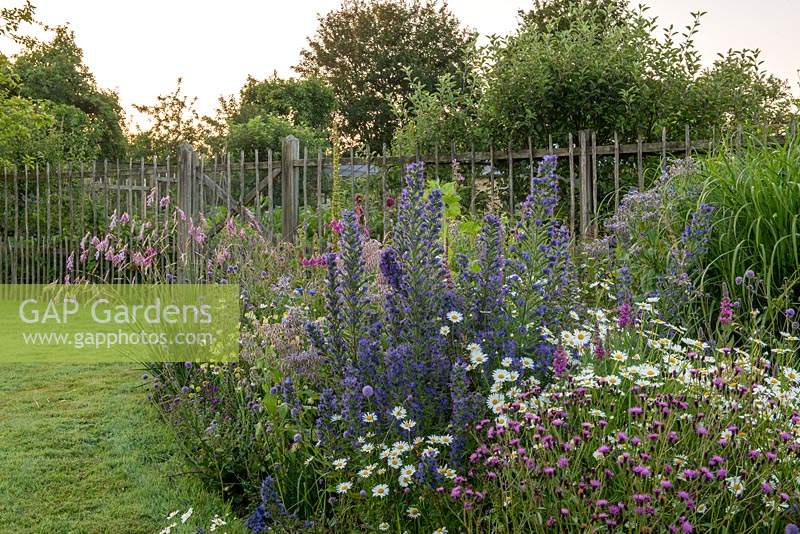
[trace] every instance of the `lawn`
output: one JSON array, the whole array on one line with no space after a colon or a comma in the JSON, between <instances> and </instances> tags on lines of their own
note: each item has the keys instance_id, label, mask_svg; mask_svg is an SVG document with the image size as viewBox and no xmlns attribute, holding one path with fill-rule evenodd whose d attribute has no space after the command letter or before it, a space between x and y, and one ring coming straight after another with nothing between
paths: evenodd
<instances>
[{"instance_id":1,"label":"lawn","mask_svg":"<svg viewBox=\"0 0 800 534\"><path fill-rule=\"evenodd\" d=\"M193 532L200 526L207 528L214 514L225 515L228 509L219 498L205 492L199 483L184 471L172 437L145 399L145 394L139 387L141 373L129 365L63 365L57 366L5 365L0 367L0 476L0 523L2 532L83 533L103 532L156 533L172 522L179 523L171 532ZM184 525L179 515L168 521L167 516L176 509L185 512L191 506L194 512ZM226 517L229 524L216 532L240 532L242 527Z\"/></svg>"}]
</instances>

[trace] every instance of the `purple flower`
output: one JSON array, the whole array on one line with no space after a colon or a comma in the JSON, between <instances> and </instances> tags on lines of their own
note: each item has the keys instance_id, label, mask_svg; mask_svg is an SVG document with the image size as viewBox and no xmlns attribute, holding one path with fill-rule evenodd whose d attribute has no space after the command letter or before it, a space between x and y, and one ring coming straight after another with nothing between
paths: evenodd
<instances>
[{"instance_id":1,"label":"purple flower","mask_svg":"<svg viewBox=\"0 0 800 534\"><path fill-rule=\"evenodd\" d=\"M552 365L553 369L553 373L557 376L561 376L566 370L568 366L569 360L566 351L562 347L558 347L554 356Z\"/></svg>"},{"instance_id":2,"label":"purple flower","mask_svg":"<svg viewBox=\"0 0 800 534\"><path fill-rule=\"evenodd\" d=\"M727 294L727 289L720 303L719 323L725 325L731 323L733 318L733 310L732 306L731 301Z\"/></svg>"},{"instance_id":3,"label":"purple flower","mask_svg":"<svg viewBox=\"0 0 800 534\"><path fill-rule=\"evenodd\" d=\"M624 328L633 324L631 304L626 301L620 305L618 313L618 328Z\"/></svg>"},{"instance_id":4,"label":"purple flower","mask_svg":"<svg viewBox=\"0 0 800 534\"><path fill-rule=\"evenodd\" d=\"M652 472L649 468L643 465L636 465L632 470L635 474L646 478L651 476Z\"/></svg>"}]
</instances>

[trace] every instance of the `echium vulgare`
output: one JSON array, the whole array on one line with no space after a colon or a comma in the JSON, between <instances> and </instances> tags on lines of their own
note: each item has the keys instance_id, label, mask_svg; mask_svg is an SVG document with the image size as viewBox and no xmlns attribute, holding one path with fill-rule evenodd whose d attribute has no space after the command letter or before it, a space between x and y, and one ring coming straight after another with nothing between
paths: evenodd
<instances>
[{"instance_id":1,"label":"echium vulgare","mask_svg":"<svg viewBox=\"0 0 800 534\"><path fill-rule=\"evenodd\" d=\"M406 406L422 428L441 420L444 414L449 414L451 402L449 388L451 362L444 350L444 339L440 334L441 322L445 315L459 306L445 261L445 254L441 240L443 205L441 192L435 189L426 196L423 163L414 163L408 166L403 190L398 203L398 218L394 230L394 246L384 250L380 265L382 274L388 285L384 311L387 339L387 349L385 357L386 383L392 385L387 391L389 403Z\"/></svg>"},{"instance_id":2,"label":"echium vulgare","mask_svg":"<svg viewBox=\"0 0 800 534\"><path fill-rule=\"evenodd\" d=\"M509 247L508 289L513 305L513 316L521 355L549 357L554 349L541 341L540 328L544 326L556 331L562 318L568 311L573 281L570 266L570 235L568 227L559 221L556 214L556 208L559 195L558 176L556 172L556 157L551 155L545 157L539 166L537 175L532 181L530 194L522 204L520 218L515 227Z\"/></svg>"},{"instance_id":3,"label":"echium vulgare","mask_svg":"<svg viewBox=\"0 0 800 534\"><path fill-rule=\"evenodd\" d=\"M509 318L505 301L508 292L506 282L506 261L504 249L503 223L495 214L485 215L484 224L477 238L477 259L472 265L466 255L460 254L455 258L459 273L459 284L461 293L464 297L465 323L467 331L472 332L471 342L479 343L491 360L514 356L516 347L513 336L508 336ZM490 370L493 365L487 365L485 370Z\"/></svg>"},{"instance_id":4,"label":"echium vulgare","mask_svg":"<svg viewBox=\"0 0 800 534\"><path fill-rule=\"evenodd\" d=\"M315 348L328 363L338 385L332 394L328 392L326 406L337 406L341 411L335 414L319 414L322 418L339 415L346 421L350 436L360 431L367 413L372 424L388 424L387 407L404 406L420 432L447 424L451 410L450 380L451 362L444 348L445 338L439 333L444 315L458 307L440 241L443 205L440 192L436 189L425 196L422 164L411 164L408 170L405 187L400 197L397 222L394 228L394 247L387 248L381 256L380 269L386 285L381 319L379 311L370 300L363 256L363 233L353 212L343 212L339 254L327 257L326 300L327 319L324 326L309 324L309 334Z\"/></svg>"},{"instance_id":5,"label":"echium vulgare","mask_svg":"<svg viewBox=\"0 0 800 534\"><path fill-rule=\"evenodd\" d=\"M370 304L367 290L368 283L363 256L363 234L354 212L345 210L341 214L342 228L340 240L339 254L329 254L326 259L327 267L325 297L327 318L325 332L315 322L308 325L309 335L315 348L323 357L331 374L340 385L337 396L340 403L329 393L330 401L326 405L338 405L344 411L337 413L350 423L351 430L356 431L360 427L361 409L367 401L361 391L365 385L375 383L373 391L379 398L383 398L383 390L378 384L382 357L380 344L381 326ZM335 414L319 414L324 417Z\"/></svg>"}]
</instances>

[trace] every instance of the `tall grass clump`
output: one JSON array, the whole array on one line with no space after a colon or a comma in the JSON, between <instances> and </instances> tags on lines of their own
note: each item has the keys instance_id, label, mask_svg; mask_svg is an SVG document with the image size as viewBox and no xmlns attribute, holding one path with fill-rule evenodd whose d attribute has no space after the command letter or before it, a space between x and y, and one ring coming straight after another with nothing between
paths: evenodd
<instances>
[{"instance_id":1,"label":"tall grass clump","mask_svg":"<svg viewBox=\"0 0 800 534\"><path fill-rule=\"evenodd\" d=\"M744 150L723 149L707 158L699 172L704 185L699 202L716 207L712 236L708 246L708 266L704 275L704 285L725 286L737 297L747 291L748 279L756 277L762 282L760 299L765 311L780 313L785 302L798 302L798 274L800 270L800 144L794 141L781 145L766 146L752 143Z\"/></svg>"}]
</instances>

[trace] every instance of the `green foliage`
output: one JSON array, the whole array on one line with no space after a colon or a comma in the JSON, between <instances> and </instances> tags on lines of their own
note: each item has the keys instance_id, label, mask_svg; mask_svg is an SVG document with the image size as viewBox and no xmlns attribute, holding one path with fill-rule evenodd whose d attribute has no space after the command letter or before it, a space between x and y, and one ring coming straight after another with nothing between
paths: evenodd
<instances>
[{"instance_id":1,"label":"green foliage","mask_svg":"<svg viewBox=\"0 0 800 534\"><path fill-rule=\"evenodd\" d=\"M402 125L394 132L393 149L396 153L407 154L413 153L417 150L425 154L433 154L435 149L446 152L454 145L458 149L467 149L475 142L481 140L480 129L475 127L477 104L473 91L463 89L454 77L449 73L444 73L437 81L435 90L430 91L418 80L413 81L413 93L409 96L407 105L399 113L402 118ZM443 144L443 140L451 142Z\"/></svg>"},{"instance_id":2,"label":"green foliage","mask_svg":"<svg viewBox=\"0 0 800 534\"><path fill-rule=\"evenodd\" d=\"M8 7L0 8L0 37L7 37L16 42L25 42L26 37L18 33L20 25L24 23L33 23L35 9L30 0L26 0L22 7Z\"/></svg>"},{"instance_id":3,"label":"green foliage","mask_svg":"<svg viewBox=\"0 0 800 534\"><path fill-rule=\"evenodd\" d=\"M271 115L282 118L295 124L324 131L329 128L333 110L335 103L332 90L321 80L315 78L293 79L284 79L274 76L261 81L249 77L240 92L239 108L231 118L234 123L245 123L254 117Z\"/></svg>"},{"instance_id":4,"label":"green foliage","mask_svg":"<svg viewBox=\"0 0 800 534\"><path fill-rule=\"evenodd\" d=\"M227 150L236 153L243 149L248 156L252 154L254 149L258 149L265 159L268 149L280 152L282 139L289 135L293 135L301 140L301 145L312 151L325 145L326 140L320 131L307 126L292 124L289 120L273 115L258 115L243 123L235 123L231 124L226 140L227 144Z\"/></svg>"},{"instance_id":5,"label":"green foliage","mask_svg":"<svg viewBox=\"0 0 800 534\"><path fill-rule=\"evenodd\" d=\"M250 76L240 91L239 98L220 99L220 107L215 118L204 117L203 143L213 153L231 152L236 153L244 150L247 159L253 158L256 148L264 159L268 151L280 152L282 139L291 134L301 140L302 145L313 151L326 145L334 102L331 90L320 79L284 79L274 76L260 82Z\"/></svg>"},{"instance_id":6,"label":"green foliage","mask_svg":"<svg viewBox=\"0 0 800 534\"><path fill-rule=\"evenodd\" d=\"M15 163L25 163L33 160L44 159L49 150L50 145L48 133L55 121L54 117L41 110L39 106L29 100L18 97L0 98L0 165L9 166Z\"/></svg>"},{"instance_id":7,"label":"green foliage","mask_svg":"<svg viewBox=\"0 0 800 534\"><path fill-rule=\"evenodd\" d=\"M46 100L61 106L51 108L57 121L64 132L70 134L70 121L76 128L74 133L84 133L96 144L98 155L111 158L124 154L126 143L121 124L122 111L116 94L97 87L94 77L83 62L83 52L75 43L74 33L66 27L56 27L53 39L47 42L34 41L14 58L14 70L19 79L19 96L33 100ZM66 106L79 110L86 115L86 119L76 120L75 113Z\"/></svg>"},{"instance_id":8,"label":"green foliage","mask_svg":"<svg viewBox=\"0 0 800 534\"><path fill-rule=\"evenodd\" d=\"M197 148L202 148L203 141L208 137L207 132L199 114L196 109L196 97L189 97L183 93L182 84L182 79L178 77L175 89L170 93L158 96L155 104L149 105L135 104L134 109L148 117L150 124L148 128L137 132L133 137L131 143L131 153L133 157L149 157L156 155L163 158L169 155L176 157L178 144L188 143Z\"/></svg>"},{"instance_id":9,"label":"green foliage","mask_svg":"<svg viewBox=\"0 0 800 534\"><path fill-rule=\"evenodd\" d=\"M596 130L599 140L610 139L616 130L623 140L641 137L660 140L662 127L672 136L682 133L686 124L701 139L737 125L786 124L793 102L787 83L763 71L759 50L732 50L720 55L711 67L703 68L695 42L702 13L695 13L693 21L681 34L670 27L658 38L658 19L648 16L645 8L630 10L624 2L599 2L592 0L572 2L560 1L540 2L522 18L522 23L513 36L494 39L479 58L473 58L466 83L457 83L454 79L440 78L435 91L417 83L407 105L400 112L402 126L395 136L395 144L402 147L452 142L463 146L470 137L526 146L529 135L540 140L584 129Z\"/></svg>"},{"instance_id":10,"label":"green foliage","mask_svg":"<svg viewBox=\"0 0 800 534\"><path fill-rule=\"evenodd\" d=\"M703 69L694 42L702 13L694 13L694 21L681 35L668 27L662 40L656 37L657 19L648 17L645 10L631 11L617 26L597 22L597 6L580 4L564 13L572 21L561 30L555 19L543 32L538 24L523 25L516 34L504 42L498 42L491 52L494 64L488 74L486 95L481 104L480 117L495 138L512 137L519 143L529 135L543 136L568 132L586 128L596 130L600 138L609 138L615 130L624 138L659 137L662 126L671 132L680 132L687 123L698 136L710 136L713 130L739 123L785 122L791 105L791 97L786 83L762 72L758 51L730 51L720 57L711 68Z\"/></svg>"},{"instance_id":11,"label":"green foliage","mask_svg":"<svg viewBox=\"0 0 800 534\"><path fill-rule=\"evenodd\" d=\"M624 25L626 20L631 14L630 4L628 0L534 0L534 6L531 10L520 13L521 22L523 26L534 28L540 32L550 33L568 30L573 26L578 24L588 16L596 27L602 32L610 28Z\"/></svg>"},{"instance_id":12,"label":"green foliage","mask_svg":"<svg viewBox=\"0 0 800 534\"><path fill-rule=\"evenodd\" d=\"M755 143L747 149L739 152L726 149L706 159L698 177L705 184L699 200L717 207L717 216L709 247L710 263L705 277L706 285L720 287L725 283L735 297L742 297L754 281L744 275L749 270L753 271L760 283L756 301L766 315L775 316L781 313L787 304L800 302L800 146L796 142L782 146L765 147ZM744 278L743 283L736 284L738 277Z\"/></svg>"},{"instance_id":13,"label":"green foliage","mask_svg":"<svg viewBox=\"0 0 800 534\"><path fill-rule=\"evenodd\" d=\"M303 74L317 76L327 82L334 92L344 135L364 141L375 147L390 142L398 121L393 110L397 102L404 102L413 92L412 80L416 80L429 91L434 88L440 75L448 73L458 77L464 68L464 52L473 39L472 33L461 28L460 23L447 7L432 1L409 0L345 0L340 7L319 18L319 28L303 51L297 70Z\"/></svg>"},{"instance_id":14,"label":"green foliage","mask_svg":"<svg viewBox=\"0 0 800 534\"><path fill-rule=\"evenodd\" d=\"M121 124L121 110L116 93L98 88L93 76L83 62L83 51L76 45L73 32L64 26L50 28L36 21L32 4L28 1L21 8L3 8L0 12L0 34L21 46L21 52L10 58L0 53L0 164L32 164L37 162L61 160L89 160L102 156L111 158L122 154L127 146ZM52 39L43 41L19 32L22 24L32 24L52 33Z\"/></svg>"}]
</instances>

